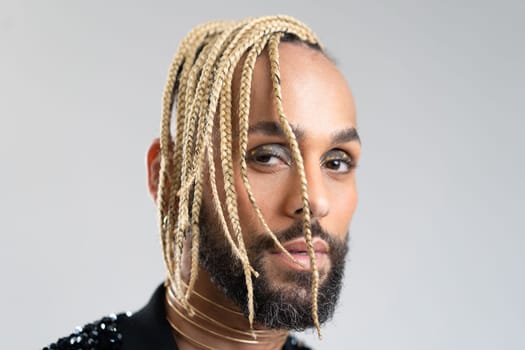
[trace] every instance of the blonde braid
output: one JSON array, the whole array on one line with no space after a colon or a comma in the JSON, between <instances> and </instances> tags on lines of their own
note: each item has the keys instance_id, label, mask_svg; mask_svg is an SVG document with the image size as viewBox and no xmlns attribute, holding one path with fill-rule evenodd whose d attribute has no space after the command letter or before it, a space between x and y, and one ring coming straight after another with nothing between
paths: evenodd
<instances>
[{"instance_id":1,"label":"blonde braid","mask_svg":"<svg viewBox=\"0 0 525 350\"><path fill-rule=\"evenodd\" d=\"M237 210L237 197L234 185L232 149L231 122L231 112L232 108L231 99L231 84L227 83L222 86L219 100L221 108L220 113L220 139L221 163L223 172L224 184L224 188L226 196L225 201L228 213L238 247L241 254L241 261L245 276L245 281L247 286L248 310L249 325L253 327L254 311L253 288L251 276L253 269L248 259L246 250L242 236L242 232ZM223 56L224 59L219 63L219 80L229 82L232 80L234 69L238 61L247 48L241 45L238 41L242 39L244 34L253 26L253 22L241 29L234 37L230 39L230 43Z\"/></svg>"},{"instance_id":2,"label":"blonde braid","mask_svg":"<svg viewBox=\"0 0 525 350\"><path fill-rule=\"evenodd\" d=\"M181 44L173 60L169 70L168 76L163 95L163 104L161 124L160 144L161 162L161 168L159 174L159 181L157 197L159 212L159 222L164 260L168 274L168 280L170 280L173 274L172 267L172 252L169 235L175 224L173 218L174 212L166 199L165 191L169 188L168 183L170 176L169 170L173 174L175 171L172 166L171 147L170 148L171 138L171 111L173 102L174 89L178 71L184 60L185 53L188 45L192 38L191 32L186 39ZM172 186L177 186L177 183L172 183ZM177 120L177 124L184 120Z\"/></svg>"},{"instance_id":3,"label":"blonde braid","mask_svg":"<svg viewBox=\"0 0 525 350\"><path fill-rule=\"evenodd\" d=\"M296 164L300 179L302 203L303 215L303 230L305 235L307 250L310 260L312 275L312 312L313 320L318 332L319 337L321 337L320 330L320 326L318 318L318 293L319 275L316 262L315 253L312 241L312 234L310 224L311 219L306 176L303 161L296 138L283 110L282 101L279 61L279 55L278 46L280 41L281 33L272 35L270 39L268 47L269 51L271 72L274 92L276 100L276 106L279 120L287 137Z\"/></svg>"},{"instance_id":4,"label":"blonde braid","mask_svg":"<svg viewBox=\"0 0 525 350\"><path fill-rule=\"evenodd\" d=\"M220 125L221 141L220 145L224 185L226 196L225 202L230 220L239 249L242 255L241 261L243 266L248 295L248 301L249 321L251 328L253 325L254 311L253 288L251 274L252 268L248 259L246 250L242 236L242 231L237 209L237 196L234 184L234 179L232 149L231 116L232 107L231 98L231 84L226 84L222 90L220 103L221 111ZM231 81L234 71L234 65L231 65L226 77L227 81Z\"/></svg>"},{"instance_id":5,"label":"blonde braid","mask_svg":"<svg viewBox=\"0 0 525 350\"><path fill-rule=\"evenodd\" d=\"M179 102L178 115L183 116L184 123L177 129L181 131L178 144L183 144L176 150L181 150L181 162L188 165L181 168L181 172L178 175L180 183L180 188L172 187L171 190L170 199L175 203L177 194L179 196L178 205L178 223L174 230L174 239L169 242L175 243L175 247L171 250L174 254L173 271L171 277L174 281L175 293L179 297L183 295L183 289L181 277L181 261L184 238L189 226L189 200L191 187L196 175L193 171L192 162L192 152L195 147L193 135L195 131L195 118L192 110L193 102L188 109L185 107L189 105L185 99L186 95L193 96L195 92L191 90L196 80L195 77L204 61L194 64L195 59L203 41L222 29L224 22L217 22L201 27L201 30L194 36L195 38L189 47L186 57L186 64L182 71L180 81L187 85L179 88ZM196 143L201 139L198 137ZM189 118L184 118L188 114ZM187 306L186 302L182 303Z\"/></svg>"},{"instance_id":6,"label":"blonde braid","mask_svg":"<svg viewBox=\"0 0 525 350\"><path fill-rule=\"evenodd\" d=\"M248 45L244 42L236 42L245 35L253 40L248 40L248 44L254 41L253 37L259 40L266 35L273 32L283 32L293 26L293 23L286 22L286 19L279 18L273 19L263 18L253 22L237 34L236 38L231 41L229 46L233 51L230 52L226 51L224 57L229 57L230 66L224 67L229 69L226 79L231 79L235 65L240 57L250 45ZM227 134L223 136L221 127L221 158L223 161L223 171L225 190L227 195L226 202L230 217L230 221L234 227L234 231L242 252L245 250L240 227L238 215L235 204L236 202L236 196L235 189L233 185L233 170L229 168L231 155L231 143ZM247 262L242 259L248 292L248 299L249 319L251 325L253 321L253 289L247 266ZM317 293L318 281L315 277L318 273L314 263L312 272L313 276L313 285L312 289ZM317 318L317 295L315 296L315 304L313 304L313 317L315 325L319 329ZM309 226L310 218L308 209L308 214L304 217L308 227L306 232L310 231ZM279 241L278 245L293 261L297 261L283 248ZM256 24L266 23L267 27L259 28ZM221 122L225 118L229 118L229 113L221 116ZM313 252L313 247L311 244L311 231L310 233L310 245ZM272 232L271 237L278 241ZM306 233L307 247L308 249L308 236ZM231 104L229 104L227 109L231 108ZM228 145L222 145L228 141ZM254 28L253 32L248 30ZM300 153L297 146L297 153ZM257 212L259 207L255 207ZM231 95L231 92L225 95ZM302 164L302 160L298 163ZM284 119L284 114L281 115ZM293 138L293 133L290 134ZM291 136L287 135L288 139Z\"/></svg>"},{"instance_id":7,"label":"blonde braid","mask_svg":"<svg viewBox=\"0 0 525 350\"><path fill-rule=\"evenodd\" d=\"M216 105L209 103L203 122L199 122L199 127L197 141L195 158L196 160L196 167L194 173L196 181L193 191L192 222L192 263L190 273L190 281L186 292L185 299L188 299L194 286L198 272L198 253L200 228L199 227L199 216L202 198L202 182L204 178L200 176L204 167L205 157L206 152L205 148L209 146L209 140L214 120ZM208 77L215 75L215 61L221 52L221 48L235 28L227 28L215 42L200 73L201 78L197 87L197 98L196 103L201 102L206 102L204 96L209 95L210 83ZM191 117L197 116L196 114L192 114ZM193 135L186 135L191 138ZM244 255L240 254L241 258Z\"/></svg>"},{"instance_id":8,"label":"blonde braid","mask_svg":"<svg viewBox=\"0 0 525 350\"><path fill-rule=\"evenodd\" d=\"M287 121L282 107L279 81L278 48L280 37L285 33L291 33L301 41L320 46L316 36L301 22L286 16L276 16L250 19L237 22L214 22L197 27L183 41L171 64L164 92L160 142L161 146L161 168L159 181L158 200L162 249L168 274L168 283L174 287L174 294L191 313L188 300L197 278L200 228L199 223L205 175L209 178L214 206L223 232L234 254L242 264L247 288L249 322L253 327L254 309L252 275L256 277L257 273L250 264L243 238L237 206L237 196L234 179L232 124L232 82L235 68L243 55L247 53L242 69L238 115L239 131L240 168L243 182L251 204L264 228L276 244L292 261L299 264L282 245L266 223L252 193L247 174L246 158L251 81L256 59L268 44L274 92L279 118L291 147L300 178L304 220L303 227L312 269L312 317L319 332L319 324L317 314L318 274L312 242L306 179L302 158L294 135ZM215 180L214 150L211 137L217 116L219 126L221 170L224 181L224 207L220 199ZM191 234L191 258L190 279L185 294L181 274L181 259L187 231ZM171 137L170 126L176 96L176 118L175 140ZM224 208L227 212L228 222L224 213Z\"/></svg>"},{"instance_id":9,"label":"blonde braid","mask_svg":"<svg viewBox=\"0 0 525 350\"><path fill-rule=\"evenodd\" d=\"M254 196L251 190L251 186L247 174L247 164L246 160L248 137L250 100L251 84L253 72L256 60L268 42L270 35L260 41L249 51L244 63L241 78L239 104L238 112L239 124L239 136L240 164L241 176L250 202L255 211L257 216L265 231L272 239L277 247L292 261L302 267L305 266L298 261L286 250L267 224L257 204Z\"/></svg>"},{"instance_id":10,"label":"blonde braid","mask_svg":"<svg viewBox=\"0 0 525 350\"><path fill-rule=\"evenodd\" d=\"M172 186L171 190L170 199L170 203L176 203L178 197L178 211L172 211L174 213L178 212L178 224L173 230L171 243L176 245L171 249L174 253L173 270L174 287L177 295L182 295L181 264L184 237L189 226L189 222L186 214L189 210L189 204L190 188L194 177L191 156L191 152L194 147L194 138L187 136L195 133L195 119L192 112L187 112L188 105L192 104L193 99L186 99L186 96L192 96L194 93L193 88L196 81L196 75L195 71L199 69L199 64L193 64L197 51L200 46L202 41L208 36L208 32L201 32L197 39L193 41L187 54L185 64L180 75L180 81L186 81L186 87L180 87L178 95L178 100L177 119L181 118L182 122L177 129L177 135L180 135L180 143L183 147L178 147L174 150L180 152L179 159L175 159L188 166L182 167L177 179L180 182L178 187ZM187 114L189 117L184 118Z\"/></svg>"},{"instance_id":11,"label":"blonde braid","mask_svg":"<svg viewBox=\"0 0 525 350\"><path fill-rule=\"evenodd\" d=\"M192 30L182 42L171 64L163 97L163 106L160 143L161 153L161 168L159 176L159 182L157 200L158 200L161 241L164 258L168 274L168 282L173 281L174 275L173 246L172 232L176 226L175 213L176 192L180 185L180 171L185 167L173 167L173 164L181 164L181 158L182 148L177 146L181 144L184 121L184 115L182 110L178 108L176 120L177 129L175 141L172 145L170 120L174 101L175 86L177 79L180 83L180 70L183 64L187 67L191 67L192 62L188 63L188 53L194 52L194 48L202 39L202 35L219 30L225 22L212 22L199 26ZM184 95L179 94L185 89L179 89L178 102L184 104ZM170 188L168 196L164 193Z\"/></svg>"},{"instance_id":12,"label":"blonde braid","mask_svg":"<svg viewBox=\"0 0 525 350\"><path fill-rule=\"evenodd\" d=\"M201 81L206 81L207 72L203 73L204 68L208 54L212 50L212 46L208 45L203 48L199 57L193 65L188 78L186 90L187 94L195 97L186 102L183 109L187 119L184 131L183 155L182 164L187 164L187 168L181 174L182 184L179 190L179 226L176 235L182 244L184 234L190 225L189 218L190 193L192 190L192 186L196 186L193 190L194 196L191 212L195 212L195 206L200 204L201 181L198 175L202 166L199 154L195 154L196 150L200 150L202 144L204 123L200 122L199 118L199 114L202 107L201 103L205 98L207 91L207 86L201 83ZM199 218L192 215L191 233L192 235L192 251L198 249L198 242L199 232L193 222ZM186 302L196 280L196 273L193 268L194 265L192 261L192 269L190 272L190 281L183 304L189 306ZM204 74L205 76L197 85L197 76ZM180 268L180 260L181 256L175 261L177 268ZM197 133L194 132L197 125ZM183 295L181 289L179 295Z\"/></svg>"},{"instance_id":13,"label":"blonde braid","mask_svg":"<svg viewBox=\"0 0 525 350\"><path fill-rule=\"evenodd\" d=\"M230 223L232 227L236 244L240 254L241 262L243 267L247 289L249 321L251 327L253 327L254 311L253 290L251 274L254 270L249 261L242 236L242 232L237 210L237 197L234 185L232 149L231 118L232 105L231 100L231 81L233 76L234 68L240 56L229 55L227 48L218 66L218 81L226 82L222 86L216 85L219 89L213 90L219 94L218 100L220 107L219 129L220 135L220 155L225 195L225 202ZM240 34L233 34L234 38L229 37L230 46ZM220 203L215 203L216 207ZM213 91L211 96L214 96Z\"/></svg>"},{"instance_id":14,"label":"blonde braid","mask_svg":"<svg viewBox=\"0 0 525 350\"><path fill-rule=\"evenodd\" d=\"M189 199L192 186L196 186L193 190L194 200L192 208L200 205L201 187L193 182L202 180L197 176L201 173L203 159L201 155L205 136L203 132L207 119L200 123L200 110L204 108L203 104L209 89L208 83L214 59L210 60L210 56L216 56L220 53L221 43L225 39L212 41L210 48L204 47L197 62L189 61L192 68L186 86L187 94L196 97L189 103L181 103L180 109L186 118L181 140L178 144L182 144L182 164L186 164L182 169L180 176L181 180L181 186L178 191L179 198L178 223L175 234L175 239L179 248L181 248L185 233L189 225ZM180 278L181 256L182 249L179 249L174 262L176 285L175 293L181 300L184 306L189 306L186 301L193 287L196 277L197 269L194 268L198 259L193 260L189 286L185 298L183 298L182 285ZM192 242L197 242L199 234L198 229L192 229ZM200 78L194 92L191 88L195 84L191 83L199 74ZM206 38L216 34L215 31L206 33ZM218 22L216 26L222 26L226 29L225 22ZM193 247L193 252L198 251L198 242ZM195 124L199 126L195 136ZM194 52L195 54L199 46L195 46ZM221 32L221 36L225 35ZM195 163L195 167L191 167Z\"/></svg>"}]
</instances>

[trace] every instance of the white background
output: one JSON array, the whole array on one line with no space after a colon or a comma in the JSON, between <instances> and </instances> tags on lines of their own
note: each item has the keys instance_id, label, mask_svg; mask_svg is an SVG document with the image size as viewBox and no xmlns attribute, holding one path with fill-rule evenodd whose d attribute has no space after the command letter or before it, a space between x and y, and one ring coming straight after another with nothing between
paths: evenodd
<instances>
[{"instance_id":1,"label":"white background","mask_svg":"<svg viewBox=\"0 0 525 350\"><path fill-rule=\"evenodd\" d=\"M307 334L308 343L319 349L525 349L525 235L524 96L525 90L524 5L523 1L405 1L401 0L325 1L14 1L0 1L0 236L0 326L2 349L38 349L80 325L110 313L141 308L164 275L157 235L155 208L147 193L144 159L149 142L158 134L161 94L167 69L178 43L192 26L211 19L285 13L305 21L319 34L350 83L356 97L363 152L358 178L361 199L351 229L351 255L343 297L334 321L325 328L322 342Z\"/></svg>"}]
</instances>

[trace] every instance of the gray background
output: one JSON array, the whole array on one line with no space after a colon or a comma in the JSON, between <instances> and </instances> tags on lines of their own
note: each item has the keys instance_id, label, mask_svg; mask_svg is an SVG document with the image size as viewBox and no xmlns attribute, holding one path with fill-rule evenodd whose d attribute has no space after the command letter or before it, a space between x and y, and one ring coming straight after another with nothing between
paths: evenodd
<instances>
[{"instance_id":1,"label":"gray background","mask_svg":"<svg viewBox=\"0 0 525 350\"><path fill-rule=\"evenodd\" d=\"M148 144L158 133L161 93L168 65L180 39L194 25L210 19L284 13L298 17L315 29L337 60L355 93L364 148L359 174L360 203L352 225L351 260L341 304L333 322L325 328L322 344L311 334L305 336L318 349L525 349L525 294L524 155L524 26L525 6L522 1L263 1L162 1L2 1L0 7L0 147L2 168L0 186L0 267L1 271L0 328L3 349L36 349L69 332L75 327L109 313L140 308L164 275L157 235L155 207L147 194L144 159Z\"/></svg>"}]
</instances>

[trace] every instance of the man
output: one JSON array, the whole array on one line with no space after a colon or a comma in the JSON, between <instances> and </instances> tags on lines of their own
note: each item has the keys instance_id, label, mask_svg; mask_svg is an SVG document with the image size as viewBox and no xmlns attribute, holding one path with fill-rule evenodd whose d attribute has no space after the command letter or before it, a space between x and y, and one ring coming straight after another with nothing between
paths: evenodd
<instances>
[{"instance_id":1,"label":"man","mask_svg":"<svg viewBox=\"0 0 525 350\"><path fill-rule=\"evenodd\" d=\"M170 68L164 96L160 138L153 142L147 154L149 189L158 206L162 246L167 272L166 284L158 288L148 305L135 314L114 315L79 329L76 333L50 346L54 349L309 349L287 333L291 330L318 328L331 317L339 294L347 249L348 229L356 204L355 170L360 151L353 100L348 85L334 64L326 55L314 34L303 24L289 17L278 16L249 19L237 22L214 22L195 28L182 42Z\"/></svg>"}]
</instances>

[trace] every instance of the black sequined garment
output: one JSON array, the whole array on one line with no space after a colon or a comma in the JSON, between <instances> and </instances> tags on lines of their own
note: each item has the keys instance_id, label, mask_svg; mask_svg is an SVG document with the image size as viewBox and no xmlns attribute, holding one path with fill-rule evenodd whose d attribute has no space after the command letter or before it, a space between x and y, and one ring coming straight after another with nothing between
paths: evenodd
<instances>
[{"instance_id":1,"label":"black sequined garment","mask_svg":"<svg viewBox=\"0 0 525 350\"><path fill-rule=\"evenodd\" d=\"M126 313L105 317L98 321L81 327L77 327L73 333L42 349L45 350L178 350L170 327L166 319L164 307L165 289L161 284L157 289L147 305L142 309L134 314ZM290 335L281 350L312 350Z\"/></svg>"}]
</instances>

